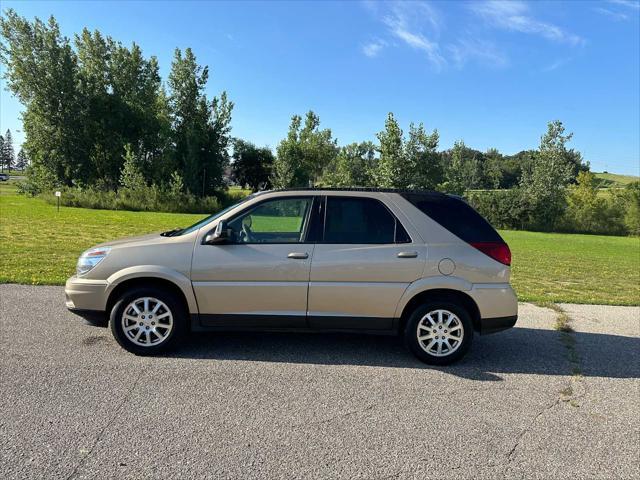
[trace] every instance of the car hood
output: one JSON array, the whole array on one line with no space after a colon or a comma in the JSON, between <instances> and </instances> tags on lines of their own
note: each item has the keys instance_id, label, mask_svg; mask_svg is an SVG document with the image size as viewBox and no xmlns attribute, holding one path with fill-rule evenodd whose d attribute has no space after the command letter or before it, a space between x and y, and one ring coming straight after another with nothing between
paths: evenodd
<instances>
[{"instance_id":1,"label":"car hood","mask_svg":"<svg viewBox=\"0 0 640 480\"><path fill-rule=\"evenodd\" d=\"M94 246L94 247L101 247L110 246L108 247L123 246L129 244L137 243L141 243L152 240L154 243L163 238L160 234L160 232L156 232L154 233L137 236L126 237L102 243Z\"/></svg>"}]
</instances>

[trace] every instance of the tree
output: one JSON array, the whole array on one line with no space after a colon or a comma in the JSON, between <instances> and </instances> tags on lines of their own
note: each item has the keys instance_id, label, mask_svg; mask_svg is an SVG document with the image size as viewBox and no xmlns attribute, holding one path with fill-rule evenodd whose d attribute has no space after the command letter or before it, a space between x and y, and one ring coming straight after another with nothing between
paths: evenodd
<instances>
[{"instance_id":1,"label":"tree","mask_svg":"<svg viewBox=\"0 0 640 480\"><path fill-rule=\"evenodd\" d=\"M468 148L462 140L455 142L453 147L450 151L443 153L445 174L445 181L439 188L442 190L459 195L464 195L468 190L475 189L483 188L483 178L482 169L483 157L481 152Z\"/></svg>"},{"instance_id":2,"label":"tree","mask_svg":"<svg viewBox=\"0 0 640 480\"><path fill-rule=\"evenodd\" d=\"M0 19L0 33L4 41L0 43L0 60L5 66L5 77L8 88L25 107L23 115L23 129L26 136L25 145L30 154L33 163L42 174L42 178L51 178L68 185L88 171L83 168L88 157L87 140L84 134L85 116L83 112L86 102L78 93L79 84L77 58L68 39L61 34L58 24L52 16L46 24L37 18L32 24L9 8Z\"/></svg>"},{"instance_id":3,"label":"tree","mask_svg":"<svg viewBox=\"0 0 640 480\"><path fill-rule=\"evenodd\" d=\"M304 127L300 116L293 115L287 137L280 142L277 148L277 155L273 166L272 183L275 188L300 187L307 187L310 183L314 183L321 175L327 166L333 162L337 152L337 142L333 137L330 129L320 130L320 119L312 110L306 114Z\"/></svg>"},{"instance_id":4,"label":"tree","mask_svg":"<svg viewBox=\"0 0 640 480\"><path fill-rule=\"evenodd\" d=\"M131 145L125 145L125 153L123 157L124 162L121 171L119 183L122 188L132 191L138 191L147 186L139 165L132 148Z\"/></svg>"},{"instance_id":5,"label":"tree","mask_svg":"<svg viewBox=\"0 0 640 480\"><path fill-rule=\"evenodd\" d=\"M503 157L498 150L490 147L484 155L483 169L484 184L484 188L493 189L499 189L503 176L501 165Z\"/></svg>"},{"instance_id":6,"label":"tree","mask_svg":"<svg viewBox=\"0 0 640 480\"><path fill-rule=\"evenodd\" d=\"M24 149L21 148L17 156L17 160L15 166L15 168L21 171L22 171L28 166L29 162L25 152L24 153Z\"/></svg>"},{"instance_id":7,"label":"tree","mask_svg":"<svg viewBox=\"0 0 640 480\"><path fill-rule=\"evenodd\" d=\"M376 146L371 142L364 142L360 143L353 143L341 148L335 160L329 167L327 172L323 177L323 183L329 186L344 187L369 187L374 186L374 181L373 177L378 161L376 157Z\"/></svg>"},{"instance_id":8,"label":"tree","mask_svg":"<svg viewBox=\"0 0 640 480\"><path fill-rule=\"evenodd\" d=\"M233 174L237 182L243 186L247 185L254 191L269 187L274 157L270 149L266 147L262 148L258 148L252 143L239 139L235 139L234 142L233 160L232 164Z\"/></svg>"},{"instance_id":9,"label":"tree","mask_svg":"<svg viewBox=\"0 0 640 480\"><path fill-rule=\"evenodd\" d=\"M572 138L572 133L564 135L565 129L561 121L554 121L549 123L547 132L542 136L538 154L534 160L523 171L520 185L530 205L530 215L529 222L534 228L548 230L553 229L557 224L566 206L565 193L565 188L573 179L574 165L567 154L568 151L566 145Z\"/></svg>"},{"instance_id":10,"label":"tree","mask_svg":"<svg viewBox=\"0 0 640 480\"><path fill-rule=\"evenodd\" d=\"M183 54L176 48L168 83L170 88L169 107L173 127L174 161L175 168L182 173L187 190L195 194L207 195L222 186L222 173L229 160L228 147L230 140L230 125L233 103L228 100L225 93L209 102L204 92L208 79L208 67L199 66L191 49L187 48Z\"/></svg>"},{"instance_id":11,"label":"tree","mask_svg":"<svg viewBox=\"0 0 640 480\"><path fill-rule=\"evenodd\" d=\"M15 162L15 156L11 131L8 129L4 137L2 145L1 154L1 165L3 170L5 168L10 170L14 166Z\"/></svg>"},{"instance_id":12,"label":"tree","mask_svg":"<svg viewBox=\"0 0 640 480\"><path fill-rule=\"evenodd\" d=\"M34 180L47 178L66 185L91 185L109 189L117 187L123 162L122 153L125 144L130 144L146 179L166 180L174 168L166 162L169 151L171 126L167 99L162 87L157 60L153 57L146 59L137 44L127 47L97 31L91 32L85 29L72 42L61 34L58 24L52 16L46 24L37 18L32 23L9 9L0 20L0 60L6 68L7 86L24 106L23 123L26 138L25 143L33 167L28 174Z\"/></svg>"},{"instance_id":13,"label":"tree","mask_svg":"<svg viewBox=\"0 0 640 480\"><path fill-rule=\"evenodd\" d=\"M85 116L84 131L89 140L88 170L82 180L92 183L99 180L112 189L117 185L119 172L123 162L121 152L126 144L131 145L146 178L150 179L168 143L166 134L168 119L160 114L162 92L158 64L156 58L145 59L139 46L134 43L129 49L110 37L103 37L99 31L90 32L86 29L74 38L78 61L79 94L85 101Z\"/></svg>"},{"instance_id":14,"label":"tree","mask_svg":"<svg viewBox=\"0 0 640 480\"><path fill-rule=\"evenodd\" d=\"M0 170L3 171L4 171L4 138L1 134L0 136Z\"/></svg>"},{"instance_id":15,"label":"tree","mask_svg":"<svg viewBox=\"0 0 640 480\"><path fill-rule=\"evenodd\" d=\"M625 225L629 234L634 235L640 235L640 181L636 181L626 185L624 194L627 200L627 206L624 217Z\"/></svg>"},{"instance_id":16,"label":"tree","mask_svg":"<svg viewBox=\"0 0 640 480\"><path fill-rule=\"evenodd\" d=\"M577 185L570 189L567 196L568 210L569 216L574 228L578 231L591 232L598 230L606 208L604 199L598 198L598 192L595 177L591 172L579 172L577 180Z\"/></svg>"},{"instance_id":17,"label":"tree","mask_svg":"<svg viewBox=\"0 0 640 480\"><path fill-rule=\"evenodd\" d=\"M402 183L408 187L422 189L435 189L437 185L441 183L442 179L442 167L439 156L436 151L438 146L439 135L436 129L428 135L421 122L417 127L411 122L409 129L409 136L404 146L405 164L403 175Z\"/></svg>"},{"instance_id":18,"label":"tree","mask_svg":"<svg viewBox=\"0 0 640 480\"><path fill-rule=\"evenodd\" d=\"M374 178L378 187L385 188L402 188L406 187L407 177L407 166L405 162L403 133L392 112L389 112L385 124L385 129L376 135L380 143L379 147L380 157Z\"/></svg>"}]
</instances>

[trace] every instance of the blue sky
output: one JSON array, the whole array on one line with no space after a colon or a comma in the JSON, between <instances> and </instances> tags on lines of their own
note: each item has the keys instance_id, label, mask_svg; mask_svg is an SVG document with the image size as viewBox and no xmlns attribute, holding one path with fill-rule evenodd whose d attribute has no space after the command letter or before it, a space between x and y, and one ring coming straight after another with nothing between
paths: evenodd
<instances>
[{"instance_id":1,"label":"blue sky","mask_svg":"<svg viewBox=\"0 0 640 480\"><path fill-rule=\"evenodd\" d=\"M12 8L29 18L55 16L68 37L87 26L128 44L137 41L147 56L157 56L166 79L174 48L192 47L200 63L210 65L209 95L225 90L235 103L232 134L273 148L286 134L291 115L312 109L320 115L323 127L330 127L341 144L375 138L375 133L382 129L387 112L393 111L406 131L410 121L423 122L428 129L437 128L441 135L441 148L449 148L457 138L482 151L493 146L506 154L536 147L548 121L560 118L574 135L573 147L581 151L595 171L640 174L640 2L633 0L614 0L598 2L445 1L393 3L371 2L148 2L2 2L2 8ZM0 130L21 130L19 118L20 105L2 88Z\"/></svg>"}]
</instances>

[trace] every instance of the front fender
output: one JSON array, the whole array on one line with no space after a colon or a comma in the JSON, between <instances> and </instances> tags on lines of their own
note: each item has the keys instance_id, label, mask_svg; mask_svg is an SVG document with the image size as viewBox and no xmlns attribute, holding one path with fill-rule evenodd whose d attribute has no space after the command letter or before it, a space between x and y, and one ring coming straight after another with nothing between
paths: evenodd
<instances>
[{"instance_id":1,"label":"front fender","mask_svg":"<svg viewBox=\"0 0 640 480\"><path fill-rule=\"evenodd\" d=\"M139 266L130 267L117 271L107 278L107 285L105 298L109 298L114 289L120 284L128 280L147 277L166 280L176 285L182 292L187 301L189 312L194 313L198 312L197 304L190 279L181 272L166 267L155 265L137 265Z\"/></svg>"},{"instance_id":2,"label":"front fender","mask_svg":"<svg viewBox=\"0 0 640 480\"><path fill-rule=\"evenodd\" d=\"M396 308L395 317L399 319L404 309L411 299L417 295L425 291L437 289L442 289L455 290L468 293L473 288L473 284L461 278L453 276L445 276L443 275L419 279L408 286L404 292Z\"/></svg>"}]
</instances>

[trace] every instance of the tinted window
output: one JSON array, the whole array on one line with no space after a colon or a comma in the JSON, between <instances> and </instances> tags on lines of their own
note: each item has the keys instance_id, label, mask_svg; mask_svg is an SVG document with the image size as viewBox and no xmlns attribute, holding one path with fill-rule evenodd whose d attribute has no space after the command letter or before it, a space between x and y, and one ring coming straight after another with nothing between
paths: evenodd
<instances>
[{"instance_id":1,"label":"tinted window","mask_svg":"<svg viewBox=\"0 0 640 480\"><path fill-rule=\"evenodd\" d=\"M410 241L408 234L387 208L380 202L374 199L347 197L338 197L328 196L327 202L324 238L324 243L351 244L380 244L395 243L396 232L400 233L399 237L403 242Z\"/></svg>"},{"instance_id":2,"label":"tinted window","mask_svg":"<svg viewBox=\"0 0 640 480\"><path fill-rule=\"evenodd\" d=\"M237 243L298 243L303 241L304 233L304 228L312 200L311 198L287 198L266 201L233 219L228 225L233 232L233 240Z\"/></svg>"},{"instance_id":3,"label":"tinted window","mask_svg":"<svg viewBox=\"0 0 640 480\"><path fill-rule=\"evenodd\" d=\"M449 231L468 243L483 242L503 242L502 238L484 218L463 200L443 194L425 194L403 193L402 196L431 218Z\"/></svg>"}]
</instances>

